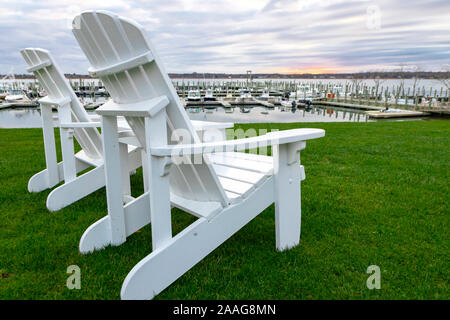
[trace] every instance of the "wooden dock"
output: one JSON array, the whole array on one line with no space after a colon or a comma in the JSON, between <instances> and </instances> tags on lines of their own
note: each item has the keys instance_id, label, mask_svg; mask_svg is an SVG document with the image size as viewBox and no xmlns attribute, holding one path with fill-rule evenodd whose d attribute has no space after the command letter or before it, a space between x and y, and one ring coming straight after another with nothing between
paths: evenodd
<instances>
[{"instance_id":1,"label":"wooden dock","mask_svg":"<svg viewBox=\"0 0 450 320\"><path fill-rule=\"evenodd\" d=\"M400 111L389 111L385 112L379 111L366 111L365 113L369 115L369 118L380 119L400 118L411 117L419 117L428 116L431 114L419 111L402 110Z\"/></svg>"},{"instance_id":2,"label":"wooden dock","mask_svg":"<svg viewBox=\"0 0 450 320\"><path fill-rule=\"evenodd\" d=\"M9 103L5 103L0 105L0 110L3 109L11 108L11 104Z\"/></svg>"},{"instance_id":3,"label":"wooden dock","mask_svg":"<svg viewBox=\"0 0 450 320\"><path fill-rule=\"evenodd\" d=\"M183 102L185 108L197 108L199 107L207 109L214 109L218 107L222 107L226 109L230 108L239 107L258 107L273 108L280 105L280 103L271 103L264 101L259 100L245 101L232 101L216 100L218 101L213 101L201 102L203 101L195 102Z\"/></svg>"},{"instance_id":4,"label":"wooden dock","mask_svg":"<svg viewBox=\"0 0 450 320\"><path fill-rule=\"evenodd\" d=\"M227 101L222 101L224 100L220 101L221 102L223 107L226 108L230 108L232 107L230 103Z\"/></svg>"},{"instance_id":5,"label":"wooden dock","mask_svg":"<svg viewBox=\"0 0 450 320\"><path fill-rule=\"evenodd\" d=\"M421 108L420 111L427 113L433 116L446 117L450 117L450 109L446 108Z\"/></svg>"},{"instance_id":6,"label":"wooden dock","mask_svg":"<svg viewBox=\"0 0 450 320\"><path fill-rule=\"evenodd\" d=\"M327 101L319 100L315 100L312 104L318 105L334 107L343 108L347 108L361 110L367 110L380 111L385 109L384 107L380 107L364 105L346 103L338 102Z\"/></svg>"},{"instance_id":7,"label":"wooden dock","mask_svg":"<svg viewBox=\"0 0 450 320\"><path fill-rule=\"evenodd\" d=\"M5 109L12 108L10 109L17 108L35 108L39 106L39 105L36 101L32 101L30 102L20 102L4 103L0 105L0 109Z\"/></svg>"},{"instance_id":8,"label":"wooden dock","mask_svg":"<svg viewBox=\"0 0 450 320\"><path fill-rule=\"evenodd\" d=\"M254 101L267 108L274 108L275 106L274 104L269 102L257 99L254 99Z\"/></svg>"}]
</instances>

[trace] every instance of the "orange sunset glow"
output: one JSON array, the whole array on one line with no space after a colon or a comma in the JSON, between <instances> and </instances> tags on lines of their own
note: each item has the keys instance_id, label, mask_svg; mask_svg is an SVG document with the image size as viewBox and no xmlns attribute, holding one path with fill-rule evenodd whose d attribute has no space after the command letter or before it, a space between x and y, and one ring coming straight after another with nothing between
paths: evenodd
<instances>
[{"instance_id":1,"label":"orange sunset glow","mask_svg":"<svg viewBox=\"0 0 450 320\"><path fill-rule=\"evenodd\" d=\"M350 72L352 71L348 68L342 67L334 67L316 66L316 67L294 68L273 68L260 70L257 72L264 73L270 73L291 74L318 74L341 73Z\"/></svg>"}]
</instances>

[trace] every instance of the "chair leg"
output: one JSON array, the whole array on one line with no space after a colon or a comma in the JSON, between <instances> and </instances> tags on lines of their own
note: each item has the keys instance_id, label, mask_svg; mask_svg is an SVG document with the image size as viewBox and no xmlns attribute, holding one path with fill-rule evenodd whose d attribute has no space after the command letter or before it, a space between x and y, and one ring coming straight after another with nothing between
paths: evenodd
<instances>
[{"instance_id":1,"label":"chair leg","mask_svg":"<svg viewBox=\"0 0 450 320\"><path fill-rule=\"evenodd\" d=\"M117 121L116 117L110 116L102 116L102 130L104 157L106 182L106 187L108 211L110 225L111 241L111 245L120 245L126 241L124 212L123 199L123 183L120 150L117 129Z\"/></svg>"},{"instance_id":2,"label":"chair leg","mask_svg":"<svg viewBox=\"0 0 450 320\"><path fill-rule=\"evenodd\" d=\"M94 223L88 227L81 237L79 245L79 249L80 253L84 254L92 252L96 250L100 250L107 246L111 244L111 226L109 214Z\"/></svg>"},{"instance_id":3,"label":"chair leg","mask_svg":"<svg viewBox=\"0 0 450 320\"><path fill-rule=\"evenodd\" d=\"M80 253L84 254L92 252L96 250L100 250L107 246L112 244L111 217L109 214L92 224L83 234L80 240L79 247ZM148 211L149 203L149 196L147 192L141 196L127 203L122 209L124 213L125 236L129 236L150 222L150 215ZM125 155L123 146L120 146L121 160L128 164L128 171L130 172L123 171L124 165L121 166L121 173L125 176L122 181L124 182L127 178L129 183L129 175L134 172L141 164L141 154L139 149L136 149ZM124 188L124 192L129 189Z\"/></svg>"},{"instance_id":4,"label":"chair leg","mask_svg":"<svg viewBox=\"0 0 450 320\"><path fill-rule=\"evenodd\" d=\"M149 184L148 179L149 179L148 174L148 162L145 150L143 148L141 151L142 166L143 172L143 176L144 192L147 192L149 188Z\"/></svg>"},{"instance_id":5,"label":"chair leg","mask_svg":"<svg viewBox=\"0 0 450 320\"><path fill-rule=\"evenodd\" d=\"M107 215L90 226L82 235L79 246L80 253L84 254L87 253L102 249L107 246L112 244L112 238L110 216ZM146 193L126 204L124 207L125 233L127 237L143 227L150 223L150 214L148 210L149 206L149 195L147 191Z\"/></svg>"},{"instance_id":6,"label":"chair leg","mask_svg":"<svg viewBox=\"0 0 450 320\"><path fill-rule=\"evenodd\" d=\"M54 189L47 197L47 208L51 211L57 211L85 197L99 189L105 186L105 180L104 165L101 165L77 177L73 181L66 182L62 185ZM128 154L127 163L128 161L128 169L130 173L136 170L140 165L140 152L136 150ZM82 161L76 159L76 174L90 167L91 166ZM35 175L36 183L37 185L37 179L44 180L44 171L43 171ZM58 164L61 178L63 175L63 162Z\"/></svg>"},{"instance_id":7,"label":"chair leg","mask_svg":"<svg viewBox=\"0 0 450 320\"><path fill-rule=\"evenodd\" d=\"M71 128L60 128L61 148L62 155L63 161L64 180L66 183L75 179L76 177L76 159L74 155L74 149L73 136L74 130ZM72 118L71 113L70 104L67 104L58 108L58 112L59 118L61 122L70 122Z\"/></svg>"},{"instance_id":8,"label":"chair leg","mask_svg":"<svg viewBox=\"0 0 450 320\"><path fill-rule=\"evenodd\" d=\"M281 145L274 145L272 149L274 157L274 175L275 181L274 185L275 203L276 244L277 250L282 251L291 248L299 244L300 239L301 221L301 188L300 183L302 174L302 167L299 166L298 160L293 163L289 163L289 148L287 144Z\"/></svg>"},{"instance_id":9,"label":"chair leg","mask_svg":"<svg viewBox=\"0 0 450 320\"><path fill-rule=\"evenodd\" d=\"M249 197L245 199L237 205L229 206L209 220L205 218L200 218L172 238L161 247L151 253L134 266L125 279L122 286L121 293L121 299L151 299L167 287L248 223L268 207L273 201L273 181L270 177ZM152 219L152 228L154 223Z\"/></svg>"},{"instance_id":10,"label":"chair leg","mask_svg":"<svg viewBox=\"0 0 450 320\"><path fill-rule=\"evenodd\" d=\"M124 200L131 196L130 174L129 170L128 157L129 159L128 150L128 145L123 143L119 143L121 169L122 183Z\"/></svg>"},{"instance_id":11,"label":"chair leg","mask_svg":"<svg viewBox=\"0 0 450 320\"><path fill-rule=\"evenodd\" d=\"M153 251L165 245L172 237L171 212L169 177L169 173L172 162L170 157L162 157L152 156L149 151L152 146L152 139L163 132L167 132L166 125L166 116L164 112L161 112L152 118L145 118L145 142L146 144L145 163L147 171L143 174L147 176L147 180L150 197L149 209L152 223L152 243ZM161 139L162 144L167 143Z\"/></svg>"},{"instance_id":12,"label":"chair leg","mask_svg":"<svg viewBox=\"0 0 450 320\"><path fill-rule=\"evenodd\" d=\"M54 189L47 197L47 208L51 211L57 211L81 199L95 191L101 188L105 185L104 165L101 165L67 183L64 184Z\"/></svg>"},{"instance_id":13,"label":"chair leg","mask_svg":"<svg viewBox=\"0 0 450 320\"><path fill-rule=\"evenodd\" d=\"M51 188L62 181L63 181L63 162L57 163L57 168L58 174L54 176L58 179L52 181L52 183L49 183L49 176L52 174L48 168L41 171L37 173L30 178L28 182L28 191L35 193Z\"/></svg>"},{"instance_id":14,"label":"chair leg","mask_svg":"<svg viewBox=\"0 0 450 320\"><path fill-rule=\"evenodd\" d=\"M46 168L43 178L37 178L36 175L31 178L29 182L28 188L30 192L38 192L54 186L59 183L62 179L62 177L59 173L57 161L56 150L56 146L55 142L53 120L52 107L41 105L41 113L43 133L44 147L46 164Z\"/></svg>"}]
</instances>

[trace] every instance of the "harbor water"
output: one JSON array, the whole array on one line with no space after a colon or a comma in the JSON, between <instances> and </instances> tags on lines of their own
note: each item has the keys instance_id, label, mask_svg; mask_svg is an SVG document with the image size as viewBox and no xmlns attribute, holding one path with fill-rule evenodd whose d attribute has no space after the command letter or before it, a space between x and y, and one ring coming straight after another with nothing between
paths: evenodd
<instances>
[{"instance_id":1,"label":"harbor water","mask_svg":"<svg viewBox=\"0 0 450 320\"><path fill-rule=\"evenodd\" d=\"M228 110L221 107L215 109L187 108L186 110L189 116L193 120L197 120L223 122L246 123L263 123L272 122L276 123L311 122L359 122L386 121L382 120L369 119L367 114L362 111L357 110L315 106L314 105L310 108L281 111L279 107L271 109L261 107L243 108L236 107ZM41 128L41 120L39 108L25 108L23 109L8 109L0 110L0 128ZM403 119L393 119L389 121L402 121L423 120L428 118L407 118ZM58 125L57 113L54 113L54 124ZM92 115L96 112L88 112Z\"/></svg>"}]
</instances>

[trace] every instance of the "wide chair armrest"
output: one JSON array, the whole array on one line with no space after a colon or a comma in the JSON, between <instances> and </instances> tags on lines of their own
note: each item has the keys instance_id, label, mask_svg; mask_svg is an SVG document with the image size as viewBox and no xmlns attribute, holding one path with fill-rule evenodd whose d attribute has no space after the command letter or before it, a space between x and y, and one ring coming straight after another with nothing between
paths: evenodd
<instances>
[{"instance_id":1,"label":"wide chair armrest","mask_svg":"<svg viewBox=\"0 0 450 320\"><path fill-rule=\"evenodd\" d=\"M276 145L296 143L325 136L325 131L321 129L293 129L291 130L286 130L273 132L260 136L248 138L233 140L217 141L204 143L168 145L164 146L151 148L151 154L155 156L170 156L174 155L179 156L200 154L222 152L229 152Z\"/></svg>"}]
</instances>

